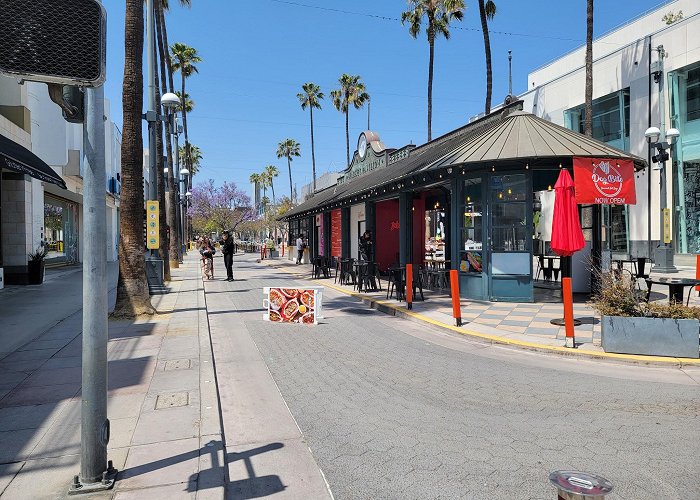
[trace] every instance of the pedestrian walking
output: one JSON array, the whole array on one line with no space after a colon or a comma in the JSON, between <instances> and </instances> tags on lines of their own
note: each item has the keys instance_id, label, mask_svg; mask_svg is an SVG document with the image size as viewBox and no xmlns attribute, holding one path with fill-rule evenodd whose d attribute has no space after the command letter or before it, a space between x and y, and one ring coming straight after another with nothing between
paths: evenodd
<instances>
[{"instance_id":1,"label":"pedestrian walking","mask_svg":"<svg viewBox=\"0 0 700 500\"><path fill-rule=\"evenodd\" d=\"M235 247L232 239L228 231L225 231L222 236L222 240L220 240L221 250L223 255L227 276L227 281L234 281L232 265L233 265L233 256L235 252Z\"/></svg>"},{"instance_id":2,"label":"pedestrian walking","mask_svg":"<svg viewBox=\"0 0 700 500\"><path fill-rule=\"evenodd\" d=\"M297 255L298 253L296 264L301 264L303 255L304 247L304 242L303 237L300 233L296 241L296 243Z\"/></svg>"},{"instance_id":3,"label":"pedestrian walking","mask_svg":"<svg viewBox=\"0 0 700 500\"><path fill-rule=\"evenodd\" d=\"M212 243L208 238L204 237L202 240L199 250L202 260L203 277L210 280L214 279L213 264L213 257L216 251Z\"/></svg>"}]
</instances>

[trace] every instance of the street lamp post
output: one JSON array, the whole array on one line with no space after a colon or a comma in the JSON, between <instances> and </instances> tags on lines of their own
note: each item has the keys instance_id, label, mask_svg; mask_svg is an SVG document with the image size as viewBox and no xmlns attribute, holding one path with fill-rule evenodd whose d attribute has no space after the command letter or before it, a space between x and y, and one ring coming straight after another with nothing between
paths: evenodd
<instances>
[{"instance_id":1,"label":"street lamp post","mask_svg":"<svg viewBox=\"0 0 700 500\"><path fill-rule=\"evenodd\" d=\"M653 271L664 273L674 273L678 271L673 262L673 249L670 243L671 239L670 230L670 221L671 217L666 205L667 194L666 179L666 162L670 157L669 151L672 151L672 145L674 141L680 137L680 132L674 128L667 130L665 134L665 140L659 142L662 132L658 127L649 127L645 133L649 147L656 150L657 154L652 157L652 162L658 165L657 169L660 171L660 233L659 244L655 251ZM651 210L651 206L647 209Z\"/></svg>"},{"instance_id":2,"label":"street lamp post","mask_svg":"<svg viewBox=\"0 0 700 500\"><path fill-rule=\"evenodd\" d=\"M169 166L173 169L172 176L173 182L170 188L176 195L170 198L176 200L175 207L175 215L176 227L171 228L171 237L175 236L176 242L176 246L179 250L179 261L182 262L182 238L180 218L180 214L181 210L180 206L179 183L179 147L178 140L180 127L177 118L177 111L181 104L179 97L176 94L168 92L161 97L161 105L171 112L169 118L171 122L170 129L174 139L174 165Z\"/></svg>"}]
</instances>

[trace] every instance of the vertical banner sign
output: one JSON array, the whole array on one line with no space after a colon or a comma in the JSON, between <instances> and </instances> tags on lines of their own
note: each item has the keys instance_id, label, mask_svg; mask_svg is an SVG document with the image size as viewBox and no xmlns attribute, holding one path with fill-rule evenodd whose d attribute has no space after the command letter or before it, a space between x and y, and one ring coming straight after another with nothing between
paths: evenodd
<instances>
[{"instance_id":1,"label":"vertical banner sign","mask_svg":"<svg viewBox=\"0 0 700 500\"><path fill-rule=\"evenodd\" d=\"M632 160L598 158L574 157L573 161L576 204L636 205L636 193L635 188L634 165Z\"/></svg>"},{"instance_id":2,"label":"vertical banner sign","mask_svg":"<svg viewBox=\"0 0 700 500\"><path fill-rule=\"evenodd\" d=\"M147 249L151 250L159 248L159 202L157 201L147 200L146 224L147 234L146 233Z\"/></svg>"},{"instance_id":3,"label":"vertical banner sign","mask_svg":"<svg viewBox=\"0 0 700 500\"><path fill-rule=\"evenodd\" d=\"M331 211L331 232L330 236L331 244L331 255L337 257L341 256L342 248L341 220L341 211L342 210L339 209Z\"/></svg>"},{"instance_id":4,"label":"vertical banner sign","mask_svg":"<svg viewBox=\"0 0 700 500\"><path fill-rule=\"evenodd\" d=\"M664 243L671 243L671 210L668 208L663 208L663 239Z\"/></svg>"}]
</instances>

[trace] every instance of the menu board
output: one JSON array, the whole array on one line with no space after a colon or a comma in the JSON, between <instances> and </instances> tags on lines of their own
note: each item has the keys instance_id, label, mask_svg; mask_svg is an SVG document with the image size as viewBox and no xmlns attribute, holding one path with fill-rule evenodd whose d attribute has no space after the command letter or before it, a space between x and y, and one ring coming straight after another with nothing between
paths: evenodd
<instances>
[{"instance_id":1,"label":"menu board","mask_svg":"<svg viewBox=\"0 0 700 500\"><path fill-rule=\"evenodd\" d=\"M341 256L342 248L341 244L342 240L341 221L341 209L331 211L330 217L331 215L331 230L330 234L331 246L331 255L337 257Z\"/></svg>"},{"instance_id":2,"label":"menu board","mask_svg":"<svg viewBox=\"0 0 700 500\"><path fill-rule=\"evenodd\" d=\"M268 310L267 319L273 322L279 322L309 324L317 324L316 309L316 291L312 289L286 288L270 288L268 294L268 301L267 306Z\"/></svg>"}]
</instances>

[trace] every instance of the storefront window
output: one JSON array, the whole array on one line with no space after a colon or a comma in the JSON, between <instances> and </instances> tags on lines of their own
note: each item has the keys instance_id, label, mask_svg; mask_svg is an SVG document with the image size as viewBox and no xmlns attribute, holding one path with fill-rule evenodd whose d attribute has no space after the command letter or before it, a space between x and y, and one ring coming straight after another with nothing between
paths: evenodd
<instances>
[{"instance_id":1,"label":"storefront window","mask_svg":"<svg viewBox=\"0 0 700 500\"><path fill-rule=\"evenodd\" d=\"M686 95L687 93L686 121L700 120L700 68L696 68L687 72Z\"/></svg>"},{"instance_id":2,"label":"storefront window","mask_svg":"<svg viewBox=\"0 0 700 500\"><path fill-rule=\"evenodd\" d=\"M46 196L44 207L44 241L48 251L47 259L52 259L60 261L67 261L73 263L78 262L77 251L77 208L75 204L59 199Z\"/></svg>"},{"instance_id":3,"label":"storefront window","mask_svg":"<svg viewBox=\"0 0 700 500\"><path fill-rule=\"evenodd\" d=\"M482 201L482 180L480 178L466 180L464 184L464 204L461 245L460 271L470 273L482 273L482 267L483 219L482 212L483 208Z\"/></svg>"},{"instance_id":4,"label":"storefront window","mask_svg":"<svg viewBox=\"0 0 700 500\"><path fill-rule=\"evenodd\" d=\"M493 252L526 252L526 239L529 231L526 225L527 218L526 211L527 189L527 180L523 174L515 175L491 176L490 191L492 203L492 220L493 224L491 248Z\"/></svg>"}]
</instances>

